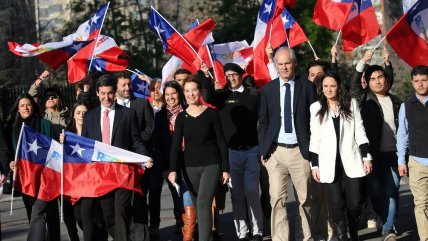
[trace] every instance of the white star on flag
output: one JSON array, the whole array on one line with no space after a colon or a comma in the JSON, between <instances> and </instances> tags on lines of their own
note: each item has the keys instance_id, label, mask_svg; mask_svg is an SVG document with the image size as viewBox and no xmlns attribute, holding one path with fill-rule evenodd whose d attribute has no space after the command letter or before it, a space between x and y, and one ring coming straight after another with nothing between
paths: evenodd
<instances>
[{"instance_id":1,"label":"white star on flag","mask_svg":"<svg viewBox=\"0 0 428 241\"><path fill-rule=\"evenodd\" d=\"M95 66L95 67L97 71L102 72L102 68L98 65Z\"/></svg>"},{"instance_id":2,"label":"white star on flag","mask_svg":"<svg viewBox=\"0 0 428 241\"><path fill-rule=\"evenodd\" d=\"M161 33L166 31L164 30L160 27L160 22L158 25L153 28L155 28L157 32L159 37L161 37Z\"/></svg>"},{"instance_id":3,"label":"white star on flag","mask_svg":"<svg viewBox=\"0 0 428 241\"><path fill-rule=\"evenodd\" d=\"M272 3L270 4L265 4L265 9L263 13L263 14L266 13L270 14L270 13L272 9Z\"/></svg>"},{"instance_id":4,"label":"white star on flag","mask_svg":"<svg viewBox=\"0 0 428 241\"><path fill-rule=\"evenodd\" d=\"M145 85L143 84L137 84L138 89L136 90L143 93L145 92Z\"/></svg>"},{"instance_id":5,"label":"white star on flag","mask_svg":"<svg viewBox=\"0 0 428 241\"><path fill-rule=\"evenodd\" d=\"M91 19L92 23L96 23L97 21L100 17L95 14L94 15Z\"/></svg>"},{"instance_id":6,"label":"white star on flag","mask_svg":"<svg viewBox=\"0 0 428 241\"><path fill-rule=\"evenodd\" d=\"M31 152L32 150L37 156L37 150L43 147L38 146L37 144L37 140L36 138L32 144L31 142L31 144L27 142L29 148L27 152Z\"/></svg>"},{"instance_id":7,"label":"white star on flag","mask_svg":"<svg viewBox=\"0 0 428 241\"><path fill-rule=\"evenodd\" d=\"M77 142L75 146L69 145L73 150L72 151L71 155L75 154L73 153L78 153L79 156L82 157L82 151L86 150L85 149L81 148Z\"/></svg>"},{"instance_id":8,"label":"white star on flag","mask_svg":"<svg viewBox=\"0 0 428 241\"><path fill-rule=\"evenodd\" d=\"M71 47L71 48L76 51L77 51L81 48L83 44L78 44Z\"/></svg>"}]
</instances>

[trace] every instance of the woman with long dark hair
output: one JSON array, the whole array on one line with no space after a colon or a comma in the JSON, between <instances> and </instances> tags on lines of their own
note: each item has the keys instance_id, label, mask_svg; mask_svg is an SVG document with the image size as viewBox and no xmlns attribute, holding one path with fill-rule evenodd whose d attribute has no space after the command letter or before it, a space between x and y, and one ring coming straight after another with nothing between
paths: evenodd
<instances>
[{"instance_id":1,"label":"woman with long dark hair","mask_svg":"<svg viewBox=\"0 0 428 241\"><path fill-rule=\"evenodd\" d=\"M39 111L38 106L31 95L24 93L17 97L17 99L12 107L7 120L7 127L9 144L14 154L19 144L18 141L22 125L23 122L29 127L42 134L53 139L54 135L52 124L49 121L42 118ZM21 195L27 212L27 216L30 223L30 226L27 240L43 240L45 233L45 224L47 224L49 240L60 240L59 212L57 199L48 202L23 194ZM9 163L11 170L16 171L16 165L15 160Z\"/></svg>"},{"instance_id":2,"label":"woman with long dark hair","mask_svg":"<svg viewBox=\"0 0 428 241\"><path fill-rule=\"evenodd\" d=\"M63 203L64 221L66 225L70 240L73 241L79 241L78 231L76 225L78 220L80 225L82 228L81 222L80 203L77 203L73 206L70 199L66 197ZM81 134L83 123L84 115L88 110L88 105L81 101L78 101L73 107L70 114L70 120L65 130L71 132L80 136ZM59 138L62 145L64 141L64 134L61 133Z\"/></svg>"},{"instance_id":3,"label":"woman with long dark hair","mask_svg":"<svg viewBox=\"0 0 428 241\"><path fill-rule=\"evenodd\" d=\"M371 157L368 152L368 142L361 117L360 111L358 105L355 100L351 98L348 92L338 76L335 72L327 72L321 79L319 100L311 105L310 109L311 115L310 127L311 131L310 145L312 172L313 178L318 182L323 183L328 195L329 210L333 220L336 237L339 241L345 241L349 240L347 234L349 228L350 237L352 241L358 241L358 224L365 195L364 184L364 177L372 171Z\"/></svg>"},{"instance_id":4,"label":"woman with long dark hair","mask_svg":"<svg viewBox=\"0 0 428 241\"><path fill-rule=\"evenodd\" d=\"M167 176L169 169L170 155L172 138L174 131L176 118L187 106L182 88L178 82L174 81L170 81L165 84L163 91L163 98L162 102L165 103L155 117L155 127L153 136L155 152L157 156L163 172L163 176ZM177 221L177 228L181 228L181 224L183 225L182 229L183 241L191 241L194 235L196 220L196 212L186 185L181 176L181 172L180 170L177 180L180 194L177 192L172 184L168 182L170 188L173 196L175 217ZM182 155L180 155L180 159L182 160Z\"/></svg>"},{"instance_id":5,"label":"woman with long dark hair","mask_svg":"<svg viewBox=\"0 0 428 241\"><path fill-rule=\"evenodd\" d=\"M177 115L175 122L173 139L171 149L170 172L168 178L172 184L176 184L178 172L183 169L185 179L197 210L198 228L200 241L208 241L210 237L212 225L212 219L211 206L217 187L220 183L224 185L229 180L229 172L228 153L227 146L221 124L219 115L217 111L202 104L200 99L202 92L201 82L193 78L188 78L184 83L183 88L188 107ZM180 158L182 154L183 146L183 138L185 145L183 162Z\"/></svg>"}]
</instances>

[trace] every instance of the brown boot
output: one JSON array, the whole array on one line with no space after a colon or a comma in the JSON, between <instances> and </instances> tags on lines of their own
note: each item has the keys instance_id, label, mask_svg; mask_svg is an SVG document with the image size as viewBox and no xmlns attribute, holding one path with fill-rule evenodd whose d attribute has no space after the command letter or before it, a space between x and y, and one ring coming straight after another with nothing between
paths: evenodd
<instances>
[{"instance_id":1,"label":"brown boot","mask_svg":"<svg viewBox=\"0 0 428 241\"><path fill-rule=\"evenodd\" d=\"M183 224L182 232L183 236L183 241L192 241L195 230L196 220L196 211L194 207L195 206L185 206L184 209L184 213L182 214Z\"/></svg>"}]
</instances>

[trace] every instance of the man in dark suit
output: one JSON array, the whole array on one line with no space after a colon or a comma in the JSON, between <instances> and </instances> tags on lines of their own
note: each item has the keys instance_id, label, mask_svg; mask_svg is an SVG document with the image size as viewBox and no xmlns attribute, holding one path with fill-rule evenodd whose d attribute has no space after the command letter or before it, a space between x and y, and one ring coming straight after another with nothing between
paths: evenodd
<instances>
[{"instance_id":1,"label":"man in dark suit","mask_svg":"<svg viewBox=\"0 0 428 241\"><path fill-rule=\"evenodd\" d=\"M279 73L279 77L264 85L261 95L258 138L262 164L266 166L269 174L270 192L272 209L271 220L271 232L273 241L284 241L289 240L289 228L286 207L288 176L290 175L295 188L296 198L299 204L299 213L296 217L296 224L299 228L295 240L307 240L311 238L309 205L310 201L309 185L310 181L309 149L310 131L310 114L309 107L315 100L315 87L308 79L295 77L295 68L297 63L294 51L284 47L277 50L274 57L275 66Z\"/></svg>"},{"instance_id":2,"label":"man in dark suit","mask_svg":"<svg viewBox=\"0 0 428 241\"><path fill-rule=\"evenodd\" d=\"M108 75L103 75L98 80L96 84L96 91L100 101L101 105L85 114L82 132L82 136L90 138L117 147L144 155L149 155L141 138L138 123L138 119L134 110L117 105L115 101L116 83L114 79ZM131 214L131 205L132 191L121 189L117 189L98 199L103 213L106 228L108 232L116 241L128 241L128 230ZM81 202L82 213L85 213L82 218L84 237L84 241L93 239L92 212L93 206L96 198L83 198ZM121 166L127 164L117 164Z\"/></svg>"},{"instance_id":3,"label":"man in dark suit","mask_svg":"<svg viewBox=\"0 0 428 241\"><path fill-rule=\"evenodd\" d=\"M159 227L160 219L160 201L163 179L160 171L156 172L159 168L155 164L154 168L146 171L141 181L141 185L144 196L134 192L133 198L132 213L132 220L130 228L132 241L144 241L149 240L149 234L153 236L156 230L149 233L148 220L148 215L149 207L147 204L147 195L150 191L150 212L151 216L150 220L153 227ZM133 94L131 76L127 71L114 73L113 77L116 81L116 96L118 104L132 109L136 112L140 131L140 135L149 153L149 156L153 157L152 138L154 127L154 114L153 109L148 101L144 99L134 97Z\"/></svg>"}]
</instances>

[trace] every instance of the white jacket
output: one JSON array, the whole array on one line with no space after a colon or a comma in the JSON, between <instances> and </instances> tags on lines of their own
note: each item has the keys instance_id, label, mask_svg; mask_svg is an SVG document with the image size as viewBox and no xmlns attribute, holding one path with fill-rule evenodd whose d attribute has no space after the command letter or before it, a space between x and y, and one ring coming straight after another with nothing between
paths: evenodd
<instances>
[{"instance_id":1,"label":"white jacket","mask_svg":"<svg viewBox=\"0 0 428 241\"><path fill-rule=\"evenodd\" d=\"M337 143L336 134L332 118L328 111L324 118L324 122L320 123L317 113L321 108L321 104L317 101L310 106L311 117L310 126L311 134L309 151L318 154L320 178L321 183L329 183L333 182L335 176L335 172ZM361 144L368 143L359 108L355 99L352 99L350 108L353 116L350 120L346 120L343 116L340 116L340 123L339 150L345 172L348 177L353 178L366 176L363 164L363 159L359 147Z\"/></svg>"}]
</instances>

